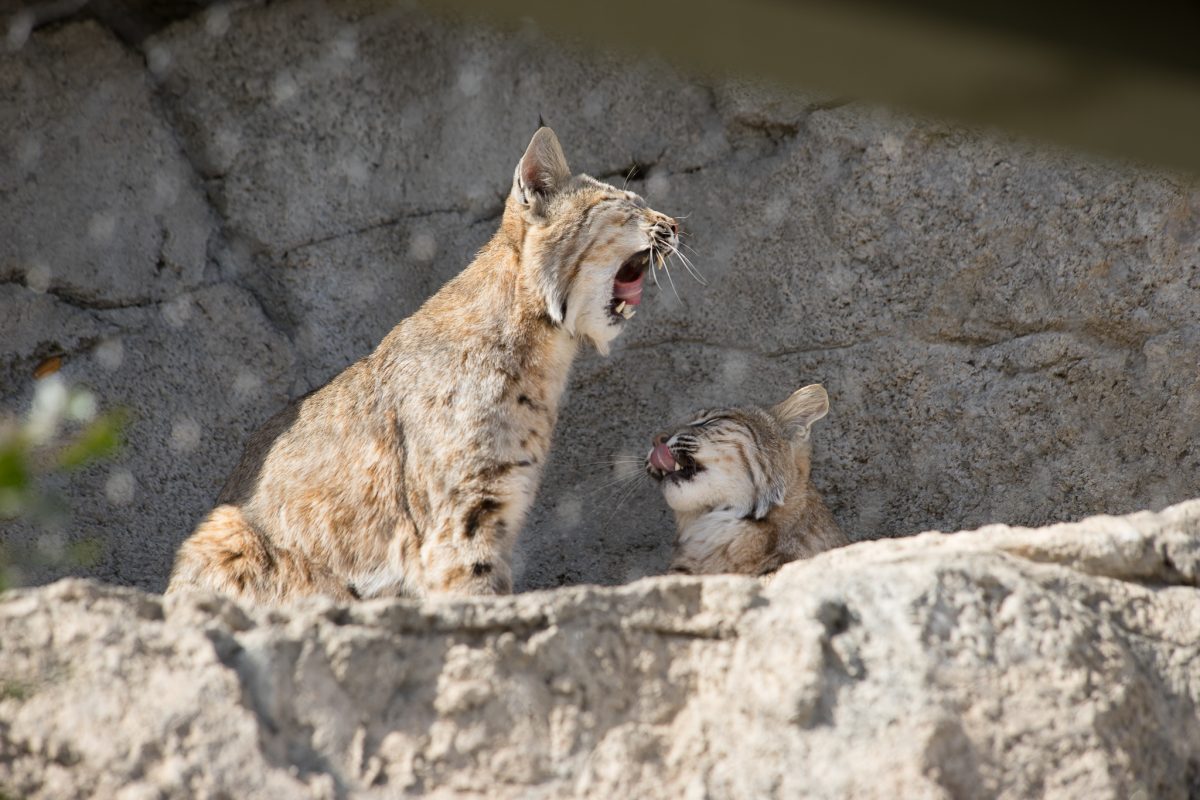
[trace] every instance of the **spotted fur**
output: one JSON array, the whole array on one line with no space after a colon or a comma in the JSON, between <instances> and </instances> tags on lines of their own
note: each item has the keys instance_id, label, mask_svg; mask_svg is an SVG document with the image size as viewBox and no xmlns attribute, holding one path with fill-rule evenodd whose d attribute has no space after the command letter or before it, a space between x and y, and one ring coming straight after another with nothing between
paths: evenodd
<instances>
[{"instance_id":1,"label":"spotted fur","mask_svg":"<svg viewBox=\"0 0 1200 800\"><path fill-rule=\"evenodd\" d=\"M511 556L546 461L569 369L580 340L589 340L604 353L627 319L615 312L616 275L640 274L678 248L677 224L672 219L648 208L641 197L583 175L571 175L554 132L541 128L518 163L499 230L464 271L391 331L374 351L315 392L294 402L253 436L218 500L219 504L180 548L168 591L201 588L269 604L316 593L342 598L441 593L493 594L512 590Z\"/></svg>"},{"instance_id":2,"label":"spotted fur","mask_svg":"<svg viewBox=\"0 0 1200 800\"><path fill-rule=\"evenodd\" d=\"M658 435L645 464L649 474L661 483L663 495L675 514L677 531L671 571L694 574L735 573L759 575L769 573L785 563L849 543L810 481L811 425L828 412L828 397L822 385L810 385L796 391L788 399L769 409L752 406L698 410L689 421Z\"/></svg>"}]
</instances>

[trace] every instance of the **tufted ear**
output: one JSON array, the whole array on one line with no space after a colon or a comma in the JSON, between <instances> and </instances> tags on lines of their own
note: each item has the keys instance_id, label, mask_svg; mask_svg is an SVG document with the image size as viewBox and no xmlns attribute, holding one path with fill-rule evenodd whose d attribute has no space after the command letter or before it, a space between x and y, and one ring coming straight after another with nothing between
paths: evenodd
<instances>
[{"instance_id":1,"label":"tufted ear","mask_svg":"<svg viewBox=\"0 0 1200 800\"><path fill-rule=\"evenodd\" d=\"M807 439L812 424L826 415L829 410L829 402L827 392L821 384L812 384L797 390L785 400L775 406L771 410L773 414L792 434L794 438Z\"/></svg>"},{"instance_id":2,"label":"tufted ear","mask_svg":"<svg viewBox=\"0 0 1200 800\"><path fill-rule=\"evenodd\" d=\"M535 133L515 170L512 190L512 194L520 204L538 213L544 200L565 185L571 174L558 139L549 127L541 127Z\"/></svg>"}]
</instances>

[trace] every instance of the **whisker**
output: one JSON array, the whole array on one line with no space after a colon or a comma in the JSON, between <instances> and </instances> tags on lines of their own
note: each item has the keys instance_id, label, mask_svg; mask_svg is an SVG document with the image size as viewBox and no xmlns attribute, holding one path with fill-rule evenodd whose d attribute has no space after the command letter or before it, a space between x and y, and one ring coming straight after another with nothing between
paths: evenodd
<instances>
[{"instance_id":1,"label":"whisker","mask_svg":"<svg viewBox=\"0 0 1200 800\"><path fill-rule=\"evenodd\" d=\"M594 487L587 492L588 496L593 495L604 489L626 483L643 477L644 472L640 470L632 470L627 474L621 475L613 479L600 484Z\"/></svg>"},{"instance_id":2,"label":"whisker","mask_svg":"<svg viewBox=\"0 0 1200 800\"><path fill-rule=\"evenodd\" d=\"M664 270L666 273L672 289L678 301L682 304L682 299L678 293L673 281L669 268L664 260Z\"/></svg>"},{"instance_id":3,"label":"whisker","mask_svg":"<svg viewBox=\"0 0 1200 800\"><path fill-rule=\"evenodd\" d=\"M621 508L636 492L639 484L635 484L627 489L614 504L609 514L605 520L606 526L613 518Z\"/></svg>"},{"instance_id":4,"label":"whisker","mask_svg":"<svg viewBox=\"0 0 1200 800\"><path fill-rule=\"evenodd\" d=\"M637 465L644 463L644 458L616 461L578 462L569 466L576 467L603 466L614 467L618 466Z\"/></svg>"},{"instance_id":5,"label":"whisker","mask_svg":"<svg viewBox=\"0 0 1200 800\"><path fill-rule=\"evenodd\" d=\"M676 250L674 254L678 256L681 262L692 277L703 286L707 286L708 282L698 271L687 257L681 251Z\"/></svg>"},{"instance_id":6,"label":"whisker","mask_svg":"<svg viewBox=\"0 0 1200 800\"><path fill-rule=\"evenodd\" d=\"M628 182L636 170L638 165L634 164L630 168L625 177L622 188L623 191L627 189Z\"/></svg>"}]
</instances>

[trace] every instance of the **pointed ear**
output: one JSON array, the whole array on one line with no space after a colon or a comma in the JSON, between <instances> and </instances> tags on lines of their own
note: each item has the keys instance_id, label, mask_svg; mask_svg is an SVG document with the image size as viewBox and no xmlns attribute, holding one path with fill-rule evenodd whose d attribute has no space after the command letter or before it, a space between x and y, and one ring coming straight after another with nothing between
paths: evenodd
<instances>
[{"instance_id":1,"label":"pointed ear","mask_svg":"<svg viewBox=\"0 0 1200 800\"><path fill-rule=\"evenodd\" d=\"M571 174L559 142L553 131L547 127L541 127L534 135L515 170L512 193L520 204L530 208L537 209L541 201L563 187Z\"/></svg>"},{"instance_id":2,"label":"pointed ear","mask_svg":"<svg viewBox=\"0 0 1200 800\"><path fill-rule=\"evenodd\" d=\"M775 417L797 438L807 438L812 424L826 415L829 410L829 402L827 392L821 384L812 384L797 390L785 400L775 406L771 410Z\"/></svg>"}]
</instances>

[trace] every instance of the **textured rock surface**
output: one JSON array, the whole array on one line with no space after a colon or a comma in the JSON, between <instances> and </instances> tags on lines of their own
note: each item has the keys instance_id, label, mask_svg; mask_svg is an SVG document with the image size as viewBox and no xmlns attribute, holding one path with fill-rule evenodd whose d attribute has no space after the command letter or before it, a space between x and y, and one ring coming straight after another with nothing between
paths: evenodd
<instances>
[{"instance_id":1,"label":"textured rock surface","mask_svg":"<svg viewBox=\"0 0 1200 800\"><path fill-rule=\"evenodd\" d=\"M1052 153L1009 140L863 108L688 79L661 65L567 50L528 28L502 32L458 27L408 6L361 1L212 6L129 47L95 22L69 22L35 31L0 59L0 201L0 403L13 410L28 401L32 368L49 352L66 352L65 372L138 415L125 463L94 469L70 490L79 515L71 536L101 534L109 544L91 575L152 590L162 588L173 550L211 503L248 430L361 355L467 261L491 231L513 167L540 114L558 131L575 169L630 183L657 207L684 217L707 289L677 274L677 288L654 293L607 360L588 353L576 365L546 482L521 543L519 588L627 581L665 568L671 525L653 488L635 483L625 500L611 464L641 453L662 422L697 404L771 400L808 381L825 382L834 408L818 429L815 476L841 523L858 539L1000 522L1031 524L1163 505L1200 494L1200 189L1178 178ZM130 472L137 487L131 502L112 502L104 490L114 470Z\"/></svg>"},{"instance_id":2,"label":"textured rock surface","mask_svg":"<svg viewBox=\"0 0 1200 800\"><path fill-rule=\"evenodd\" d=\"M205 278L206 252L216 221L205 201L195 175L158 110L150 80L139 56L125 52L120 43L93 23L80 23L33 37L21 50L0 57L0 150L6 158L0 181L4 213L0 215L0 281L23 277L28 285L83 305L106 308L166 299L201 283Z\"/></svg>"},{"instance_id":3,"label":"textured rock surface","mask_svg":"<svg viewBox=\"0 0 1200 800\"><path fill-rule=\"evenodd\" d=\"M286 610L250 613L204 595L171 599L76 580L0 595L0 788L18 797L596 797L944 797L1193 798L1200 794L1200 500L1164 510L1037 529L1004 528L862 543L788 566L767 587L750 578L652 578L616 589L578 587L490 600L368 602L344 609L316 602Z\"/></svg>"}]
</instances>

